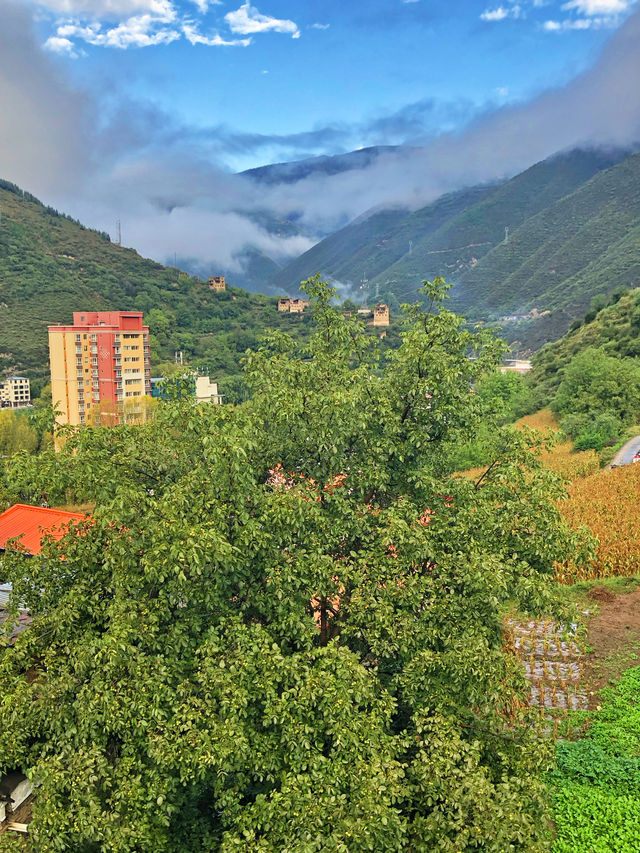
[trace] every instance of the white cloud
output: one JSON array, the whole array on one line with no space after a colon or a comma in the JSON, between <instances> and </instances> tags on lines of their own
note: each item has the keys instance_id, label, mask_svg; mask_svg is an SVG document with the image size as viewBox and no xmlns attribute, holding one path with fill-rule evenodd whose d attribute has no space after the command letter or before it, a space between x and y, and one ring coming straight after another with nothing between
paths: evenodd
<instances>
[{"instance_id":1,"label":"white cloud","mask_svg":"<svg viewBox=\"0 0 640 853\"><path fill-rule=\"evenodd\" d=\"M631 4L630 0L572 0L562 6L562 10L574 10L581 14L589 16L603 16L620 14L625 12L630 8Z\"/></svg>"},{"instance_id":2,"label":"white cloud","mask_svg":"<svg viewBox=\"0 0 640 853\"><path fill-rule=\"evenodd\" d=\"M548 32L554 32L581 31L595 29L613 28L618 25L619 19L615 16L606 16L602 17L580 18L571 18L560 21L554 20L546 20L542 26L542 29Z\"/></svg>"},{"instance_id":3,"label":"white cloud","mask_svg":"<svg viewBox=\"0 0 640 853\"><path fill-rule=\"evenodd\" d=\"M125 215L126 238L147 256L161 260L173 249L207 262L232 263L249 244L275 255L305 251L305 237L287 241L267 233L239 211L270 210L283 219L295 210L310 234L325 232L375 206L404 204L418 207L449 191L518 172L555 151L583 144L625 145L640 139L640 11L611 38L595 66L562 88L546 92L530 102L506 105L479 118L465 130L443 135L412 151L381 155L369 167L333 176L320 174L295 183L260 187L215 167L219 129L188 128L174 123L174 118L150 111L148 104L124 104L120 116L105 108L103 92L94 95L66 82L50 52L43 52L33 32L33 21L25 3L0 2L0 159L4 176L100 230L112 228L116 217Z\"/></svg>"},{"instance_id":4,"label":"white cloud","mask_svg":"<svg viewBox=\"0 0 640 853\"><path fill-rule=\"evenodd\" d=\"M222 0L192 0L195 6L196 6L202 15L206 14L210 6L215 5L222 5Z\"/></svg>"},{"instance_id":5,"label":"white cloud","mask_svg":"<svg viewBox=\"0 0 640 853\"><path fill-rule=\"evenodd\" d=\"M162 19L149 15L142 15L132 17L114 27L103 30L100 24L81 25L72 22L59 26L57 30L57 37L65 39L72 37L79 38L92 45L124 49L131 47L144 47L163 44L167 44L180 38L180 31L164 25L171 22L175 15L168 14L166 19Z\"/></svg>"},{"instance_id":6,"label":"white cloud","mask_svg":"<svg viewBox=\"0 0 640 853\"><path fill-rule=\"evenodd\" d=\"M300 34L298 26L292 20L278 19L262 14L254 7L247 1L236 10L226 14L225 18L231 31L241 35L250 35L270 31L289 34L294 38L299 38Z\"/></svg>"},{"instance_id":7,"label":"white cloud","mask_svg":"<svg viewBox=\"0 0 640 853\"><path fill-rule=\"evenodd\" d=\"M51 36L45 43L44 47L53 52L63 54L67 54L72 57L77 56L74 43L67 38L56 36Z\"/></svg>"},{"instance_id":8,"label":"white cloud","mask_svg":"<svg viewBox=\"0 0 640 853\"><path fill-rule=\"evenodd\" d=\"M499 7L492 10L485 10L480 16L481 20L488 21L499 21L503 20L508 17L509 13L508 10L503 7Z\"/></svg>"},{"instance_id":9,"label":"white cloud","mask_svg":"<svg viewBox=\"0 0 640 853\"><path fill-rule=\"evenodd\" d=\"M45 42L45 47L52 52L71 57L79 56L77 41L83 41L91 45L123 49L165 45L184 37L191 44L213 47L226 46L250 46L253 34L271 31L288 34L298 39L301 31L293 21L275 18L261 13L247 1L240 8L225 15L224 19L231 33L247 38L227 38L215 31L211 34L203 33L199 21L195 21L181 8L176 0L34 0L42 7L52 12L65 15L66 20L58 20L56 30ZM205 16L212 6L222 5L222 0L191 0L200 15ZM327 29L329 24L314 24L316 29Z\"/></svg>"},{"instance_id":10,"label":"white cloud","mask_svg":"<svg viewBox=\"0 0 640 853\"><path fill-rule=\"evenodd\" d=\"M312 29L322 30L326 30L330 28L330 24L314 23L310 25L311 30Z\"/></svg>"},{"instance_id":11,"label":"white cloud","mask_svg":"<svg viewBox=\"0 0 640 853\"><path fill-rule=\"evenodd\" d=\"M522 10L520 6L516 4L509 8L502 6L500 6L494 9L488 9L481 13L480 19L487 22L498 22L510 18L516 19L522 17Z\"/></svg>"},{"instance_id":12,"label":"white cloud","mask_svg":"<svg viewBox=\"0 0 640 853\"><path fill-rule=\"evenodd\" d=\"M140 14L147 14L165 16L174 8L169 0L39 0L39 5L52 11L66 16L81 17L89 17L95 19L105 19L109 20L127 18Z\"/></svg>"},{"instance_id":13,"label":"white cloud","mask_svg":"<svg viewBox=\"0 0 640 853\"><path fill-rule=\"evenodd\" d=\"M542 26L545 31L558 33L562 32L610 28L614 28L618 26L624 14L631 11L637 0L570 0L562 5L561 9L574 15L561 20L553 19L545 21Z\"/></svg>"},{"instance_id":14,"label":"white cloud","mask_svg":"<svg viewBox=\"0 0 640 853\"><path fill-rule=\"evenodd\" d=\"M246 47L252 43L252 38L224 40L217 32L211 36L205 36L200 33L195 25L189 22L183 22L182 26L182 30L186 39L193 45L218 46L241 46Z\"/></svg>"}]
</instances>

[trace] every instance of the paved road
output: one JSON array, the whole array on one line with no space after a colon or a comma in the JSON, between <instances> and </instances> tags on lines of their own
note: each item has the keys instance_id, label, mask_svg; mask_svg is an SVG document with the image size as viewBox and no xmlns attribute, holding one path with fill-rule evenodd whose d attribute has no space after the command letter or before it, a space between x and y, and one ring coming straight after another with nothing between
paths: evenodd
<instances>
[{"instance_id":1,"label":"paved road","mask_svg":"<svg viewBox=\"0 0 640 853\"><path fill-rule=\"evenodd\" d=\"M631 463L634 455L640 451L640 435L637 435L628 441L616 454L612 460L609 467L620 465L627 465Z\"/></svg>"}]
</instances>

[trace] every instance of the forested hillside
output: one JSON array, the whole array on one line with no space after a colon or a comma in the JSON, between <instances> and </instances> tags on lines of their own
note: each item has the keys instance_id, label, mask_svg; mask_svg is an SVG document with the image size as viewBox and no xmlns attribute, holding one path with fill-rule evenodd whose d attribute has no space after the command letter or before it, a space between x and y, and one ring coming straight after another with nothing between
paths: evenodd
<instances>
[{"instance_id":1,"label":"forested hillside","mask_svg":"<svg viewBox=\"0 0 640 853\"><path fill-rule=\"evenodd\" d=\"M454 283L453 304L475 320L496 320L511 315L504 323L507 336L535 348L565 332L572 320L584 313L593 294L610 293L619 286L632 286L640 280L640 155L626 157L619 152L576 150L547 159L498 186L478 187L449 195L414 213L382 210L328 237L274 276L274 283L291 290L299 279L317 270L356 287L363 277L391 303L413 299L422 279L442 275Z\"/></svg>"},{"instance_id":2,"label":"forested hillside","mask_svg":"<svg viewBox=\"0 0 640 853\"><path fill-rule=\"evenodd\" d=\"M563 312L566 328L573 319L582 315L594 295L613 292L618 287L633 287L640 283L640 155L633 155L614 166L599 173L577 189L528 219L504 241L489 252L476 267L465 272L460 279L456 293L458 305L477 315L479 311L497 314L522 314L534 309Z\"/></svg>"},{"instance_id":3,"label":"forested hillside","mask_svg":"<svg viewBox=\"0 0 640 853\"><path fill-rule=\"evenodd\" d=\"M309 318L278 314L275 299L233 288L219 295L210 290L204 281L143 258L134 251L111 243L108 236L91 230L45 206L12 184L0 181L0 375L23 371L33 380L36 393L48 375L47 324L71 322L73 310L142 310L152 332L152 367L173 356L174 350L182 350L185 357L207 368L222 384L224 393L233 395L238 379L240 358L247 348L256 346L259 335L272 328L306 330Z\"/></svg>"},{"instance_id":4,"label":"forested hillside","mask_svg":"<svg viewBox=\"0 0 640 853\"><path fill-rule=\"evenodd\" d=\"M609 304L602 307L604 299L596 297L592 308L585 316L584 320L575 321L570 331L561 339L542 348L533 359L533 368L527 380L548 399L555 393L572 358L591 348L601 348L607 355L619 358L640 358L640 287L630 291L613 293Z\"/></svg>"},{"instance_id":5,"label":"forested hillside","mask_svg":"<svg viewBox=\"0 0 640 853\"><path fill-rule=\"evenodd\" d=\"M428 206L410 214L404 208L384 209L369 216L364 216L320 242L276 274L272 280L273 284L287 291L296 290L299 281L305 278L307 270L320 271L353 288L359 287L363 278L368 278L370 284L376 283L395 262L406 257L408 252L415 253L415 258L423 257L420 241L426 241L430 235L440 233L441 229L470 207L487 196L493 187L476 187L445 196ZM417 279L412 279L411 296L415 296L416 280L420 283L420 272ZM383 290L388 298L388 288L383 280ZM400 292L397 288L392 292L397 296Z\"/></svg>"}]
</instances>

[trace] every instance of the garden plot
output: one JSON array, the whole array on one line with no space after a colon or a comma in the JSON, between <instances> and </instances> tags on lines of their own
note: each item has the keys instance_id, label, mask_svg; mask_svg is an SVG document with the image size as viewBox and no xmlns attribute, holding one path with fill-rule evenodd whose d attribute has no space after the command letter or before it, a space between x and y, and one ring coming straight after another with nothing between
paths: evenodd
<instances>
[{"instance_id":1,"label":"garden plot","mask_svg":"<svg viewBox=\"0 0 640 853\"><path fill-rule=\"evenodd\" d=\"M584 709L588 707L587 689L581 685L583 656L575 637L576 625L567 631L564 626L552 620L532 620L527 622L511 622L509 627L513 633L513 642L517 658L522 662L531 685L530 704L548 713Z\"/></svg>"}]
</instances>

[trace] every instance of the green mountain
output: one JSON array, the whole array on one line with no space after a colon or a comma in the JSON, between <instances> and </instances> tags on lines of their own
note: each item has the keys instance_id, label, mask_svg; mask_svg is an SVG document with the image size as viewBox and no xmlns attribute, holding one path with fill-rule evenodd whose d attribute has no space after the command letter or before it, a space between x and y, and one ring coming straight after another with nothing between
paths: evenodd
<instances>
[{"instance_id":1,"label":"green mountain","mask_svg":"<svg viewBox=\"0 0 640 853\"><path fill-rule=\"evenodd\" d=\"M552 397L561 381L564 370L574 356L588 348L594 347L601 348L610 356L640 358L640 287L624 292L618 291L613 294L608 305L598 311L594 309L587 312L583 321L576 320L569 331L560 339L543 347L533 358L533 368L527 377L529 382L540 391L542 403Z\"/></svg>"},{"instance_id":2,"label":"green mountain","mask_svg":"<svg viewBox=\"0 0 640 853\"><path fill-rule=\"evenodd\" d=\"M441 275L454 284L452 305L474 319L495 321L511 315L503 324L509 339L521 338L525 345L537 346L565 332L572 319L584 312L592 295L634 283L638 276L640 211L640 156L595 150L576 150L549 158L500 185L473 188L449 195L416 212L380 211L333 234L278 272L271 281L289 292L300 279L319 271L349 285L368 277L368 287L392 302L413 300L422 279Z\"/></svg>"},{"instance_id":3,"label":"green mountain","mask_svg":"<svg viewBox=\"0 0 640 853\"><path fill-rule=\"evenodd\" d=\"M255 346L259 335L272 328L305 330L310 318L278 314L276 299L231 288L220 295L210 290L206 282L141 257L133 250L111 243L108 236L89 229L41 203L12 184L0 181L0 375L19 372L31 377L36 393L48 378L47 324L71 323L73 310L143 310L152 334L152 370L165 360L173 360L174 351L182 349L185 357L207 368L230 397L237 391L241 357L246 348Z\"/></svg>"},{"instance_id":4,"label":"green mountain","mask_svg":"<svg viewBox=\"0 0 640 853\"><path fill-rule=\"evenodd\" d=\"M477 315L479 310L491 315L526 314L535 308L563 314L566 329L572 319L583 314L592 297L601 293L610 293L621 286L632 287L640 283L640 155L636 154L598 173L575 190L528 219L504 241L490 251L474 269L468 270L460 279L456 298L461 307Z\"/></svg>"},{"instance_id":5,"label":"green mountain","mask_svg":"<svg viewBox=\"0 0 640 853\"><path fill-rule=\"evenodd\" d=\"M393 264L411 254L414 242L417 257L419 243L427 235L436 233L452 220L489 194L491 188L477 187L444 196L435 203L410 214L404 209L383 209L369 216L361 217L349 225L326 238L298 258L288 264L274 276L271 283L285 292L294 292L301 281L318 271L352 288L360 287L363 278L376 283ZM383 283L386 289L386 278Z\"/></svg>"}]
</instances>

